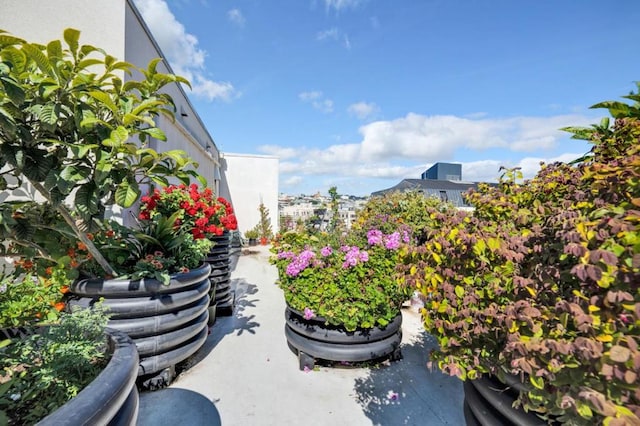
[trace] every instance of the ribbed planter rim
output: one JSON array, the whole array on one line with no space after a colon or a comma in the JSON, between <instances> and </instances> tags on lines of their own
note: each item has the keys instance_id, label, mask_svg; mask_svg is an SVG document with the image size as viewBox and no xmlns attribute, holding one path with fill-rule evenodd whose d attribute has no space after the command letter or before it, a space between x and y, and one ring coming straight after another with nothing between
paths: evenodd
<instances>
[{"instance_id":1,"label":"ribbed planter rim","mask_svg":"<svg viewBox=\"0 0 640 426\"><path fill-rule=\"evenodd\" d=\"M136 392L135 383L138 372L138 353L135 345L130 337L117 330L107 328L108 346L112 354L109 362L102 372L88 385L72 399L37 424L43 426L108 424L117 414L130 397L132 391ZM137 397L134 402L137 404ZM136 409L134 414L138 414Z\"/></svg>"},{"instance_id":2,"label":"ribbed planter rim","mask_svg":"<svg viewBox=\"0 0 640 426\"><path fill-rule=\"evenodd\" d=\"M209 275L212 267L206 262L198 267L187 272L178 273L171 275L171 282L167 285L153 278L143 278L138 280L100 279L101 278L79 280L71 284L70 288L71 292L77 295L93 297L98 296L110 296L137 297L162 293L168 293L175 292L176 288L186 287L194 284L201 280L203 275Z\"/></svg>"}]
</instances>

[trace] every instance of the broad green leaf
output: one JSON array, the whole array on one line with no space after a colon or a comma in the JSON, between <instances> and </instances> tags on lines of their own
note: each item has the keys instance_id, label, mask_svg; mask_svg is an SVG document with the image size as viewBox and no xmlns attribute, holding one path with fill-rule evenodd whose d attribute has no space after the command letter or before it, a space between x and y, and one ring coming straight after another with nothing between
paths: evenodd
<instances>
[{"instance_id":1,"label":"broad green leaf","mask_svg":"<svg viewBox=\"0 0 640 426\"><path fill-rule=\"evenodd\" d=\"M78 50L79 43L80 31L70 28L64 30L63 36L65 41L69 47L69 49L73 54L75 56Z\"/></svg>"},{"instance_id":2,"label":"broad green leaf","mask_svg":"<svg viewBox=\"0 0 640 426\"><path fill-rule=\"evenodd\" d=\"M91 183L87 183L79 187L76 193L74 201L75 203L75 207L86 220L99 211L95 191L95 186Z\"/></svg>"},{"instance_id":3,"label":"broad green leaf","mask_svg":"<svg viewBox=\"0 0 640 426\"><path fill-rule=\"evenodd\" d=\"M47 55L49 56L50 62L55 63L63 58L63 53L61 43L59 40L53 40L47 44Z\"/></svg>"},{"instance_id":4,"label":"broad green leaf","mask_svg":"<svg viewBox=\"0 0 640 426\"><path fill-rule=\"evenodd\" d=\"M29 58L33 60L41 71L45 74L55 79L55 75L53 72L50 64L48 59L44 53L37 47L33 44L23 44L22 48Z\"/></svg>"},{"instance_id":5,"label":"broad green leaf","mask_svg":"<svg viewBox=\"0 0 640 426\"><path fill-rule=\"evenodd\" d=\"M0 35L0 46L13 45L25 43L25 40L19 38L5 33L1 34Z\"/></svg>"},{"instance_id":6,"label":"broad green leaf","mask_svg":"<svg viewBox=\"0 0 640 426\"><path fill-rule=\"evenodd\" d=\"M459 285L456 285L455 288L455 294L460 298L462 298L463 297L465 292L463 287Z\"/></svg>"},{"instance_id":7,"label":"broad green leaf","mask_svg":"<svg viewBox=\"0 0 640 426\"><path fill-rule=\"evenodd\" d=\"M2 49L2 53L3 61L10 63L14 75L22 73L24 70L27 62L26 55L20 50L12 46ZM0 39L2 36L0 34Z\"/></svg>"},{"instance_id":8,"label":"broad green leaf","mask_svg":"<svg viewBox=\"0 0 640 426\"><path fill-rule=\"evenodd\" d=\"M107 93L100 91L91 91L87 94L93 98L100 102L115 114L118 116L119 112L118 108L111 98Z\"/></svg>"},{"instance_id":9,"label":"broad green leaf","mask_svg":"<svg viewBox=\"0 0 640 426\"><path fill-rule=\"evenodd\" d=\"M115 200L117 204L125 208L130 207L135 203L141 194L138 186L136 182L130 183L126 180L119 184L115 193Z\"/></svg>"},{"instance_id":10,"label":"broad green leaf","mask_svg":"<svg viewBox=\"0 0 640 426\"><path fill-rule=\"evenodd\" d=\"M95 149L99 147L99 145L93 144L84 144L80 145L72 145L70 148L74 155L74 157L79 159L83 158L93 149Z\"/></svg>"},{"instance_id":11,"label":"broad green leaf","mask_svg":"<svg viewBox=\"0 0 640 426\"><path fill-rule=\"evenodd\" d=\"M103 61L99 59L95 58L85 58L78 63L77 67L80 69L84 69L91 66L104 64L103 63Z\"/></svg>"},{"instance_id":12,"label":"broad green leaf","mask_svg":"<svg viewBox=\"0 0 640 426\"><path fill-rule=\"evenodd\" d=\"M54 104L50 103L51 104L46 104L39 110L38 118L43 122L50 125L55 125L58 119L57 112Z\"/></svg>"},{"instance_id":13,"label":"broad green leaf","mask_svg":"<svg viewBox=\"0 0 640 426\"><path fill-rule=\"evenodd\" d=\"M16 82L12 78L4 77L0 77L0 82L4 88L5 92L13 104L18 108L24 102L25 98L25 93L22 87Z\"/></svg>"},{"instance_id":14,"label":"broad green leaf","mask_svg":"<svg viewBox=\"0 0 640 426\"><path fill-rule=\"evenodd\" d=\"M159 128L158 128L152 127L154 128L150 128L142 129L141 132L159 140L166 141L167 139L165 133Z\"/></svg>"}]
</instances>

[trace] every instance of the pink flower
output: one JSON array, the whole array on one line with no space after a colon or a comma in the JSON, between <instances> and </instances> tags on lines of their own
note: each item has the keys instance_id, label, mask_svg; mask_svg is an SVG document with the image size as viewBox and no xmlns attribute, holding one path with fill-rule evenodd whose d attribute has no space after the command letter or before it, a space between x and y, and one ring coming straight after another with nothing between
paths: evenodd
<instances>
[{"instance_id":1,"label":"pink flower","mask_svg":"<svg viewBox=\"0 0 640 426\"><path fill-rule=\"evenodd\" d=\"M332 254L332 249L330 246L326 246L321 249L321 255L325 257L326 257Z\"/></svg>"},{"instance_id":2,"label":"pink flower","mask_svg":"<svg viewBox=\"0 0 640 426\"><path fill-rule=\"evenodd\" d=\"M380 230L374 229L373 229L367 232L368 245L380 245L382 242L383 238L383 234Z\"/></svg>"},{"instance_id":3,"label":"pink flower","mask_svg":"<svg viewBox=\"0 0 640 426\"><path fill-rule=\"evenodd\" d=\"M389 390L387 395L388 399L392 401L396 401L399 399L399 395L398 393L393 391L394 390Z\"/></svg>"},{"instance_id":4,"label":"pink flower","mask_svg":"<svg viewBox=\"0 0 640 426\"><path fill-rule=\"evenodd\" d=\"M315 314L313 310L307 307L305 307L303 316L305 320L309 320L315 317Z\"/></svg>"}]
</instances>

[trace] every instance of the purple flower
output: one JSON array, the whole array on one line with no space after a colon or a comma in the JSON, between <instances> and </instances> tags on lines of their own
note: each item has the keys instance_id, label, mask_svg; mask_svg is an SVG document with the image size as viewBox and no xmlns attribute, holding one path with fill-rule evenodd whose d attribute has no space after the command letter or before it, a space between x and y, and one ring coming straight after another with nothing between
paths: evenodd
<instances>
[{"instance_id":1,"label":"purple flower","mask_svg":"<svg viewBox=\"0 0 640 426\"><path fill-rule=\"evenodd\" d=\"M377 229L373 229L367 232L367 236L368 244L371 245L378 245L382 244L383 237L383 233L379 230Z\"/></svg>"},{"instance_id":2,"label":"purple flower","mask_svg":"<svg viewBox=\"0 0 640 426\"><path fill-rule=\"evenodd\" d=\"M385 237L384 242L385 248L389 249L390 250L395 250L399 248L400 246L400 235L397 231L391 234L390 234Z\"/></svg>"},{"instance_id":3,"label":"purple flower","mask_svg":"<svg viewBox=\"0 0 640 426\"><path fill-rule=\"evenodd\" d=\"M411 239L411 233L409 229L405 228L403 229L402 230L402 241L407 244L410 243Z\"/></svg>"},{"instance_id":4,"label":"purple flower","mask_svg":"<svg viewBox=\"0 0 640 426\"><path fill-rule=\"evenodd\" d=\"M330 246L326 246L322 248L320 252L322 256L326 257L332 254L333 251L331 247Z\"/></svg>"},{"instance_id":5,"label":"purple flower","mask_svg":"<svg viewBox=\"0 0 640 426\"><path fill-rule=\"evenodd\" d=\"M359 251L358 247L354 246L352 247L348 247L348 251L347 249L345 256L345 259L342 266L345 269L351 267L349 266L354 266L358 263L359 257Z\"/></svg>"},{"instance_id":6,"label":"purple flower","mask_svg":"<svg viewBox=\"0 0 640 426\"><path fill-rule=\"evenodd\" d=\"M362 262L366 262L369 260L369 256L367 251L362 250L362 251L359 252L359 260Z\"/></svg>"},{"instance_id":7,"label":"purple flower","mask_svg":"<svg viewBox=\"0 0 640 426\"><path fill-rule=\"evenodd\" d=\"M399 395L398 393L393 391L394 390L390 390L387 395L388 399L392 401L396 401L399 399Z\"/></svg>"},{"instance_id":8,"label":"purple flower","mask_svg":"<svg viewBox=\"0 0 640 426\"><path fill-rule=\"evenodd\" d=\"M281 260L282 259L292 259L295 255L293 252L289 251L285 251L277 254L277 259Z\"/></svg>"},{"instance_id":9,"label":"purple flower","mask_svg":"<svg viewBox=\"0 0 640 426\"><path fill-rule=\"evenodd\" d=\"M303 316L305 320L309 320L315 317L315 314L313 310L307 307L305 307Z\"/></svg>"},{"instance_id":10,"label":"purple flower","mask_svg":"<svg viewBox=\"0 0 640 426\"><path fill-rule=\"evenodd\" d=\"M315 256L314 252L308 249L306 249L297 256L294 256L289 264L286 268L286 274L292 277L296 276L310 265L311 260L313 260Z\"/></svg>"}]
</instances>

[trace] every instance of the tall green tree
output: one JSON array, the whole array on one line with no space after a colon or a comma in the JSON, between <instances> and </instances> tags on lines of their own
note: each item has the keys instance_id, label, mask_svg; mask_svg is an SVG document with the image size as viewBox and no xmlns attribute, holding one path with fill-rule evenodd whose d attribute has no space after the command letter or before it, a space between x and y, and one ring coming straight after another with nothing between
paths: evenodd
<instances>
[{"instance_id":1,"label":"tall green tree","mask_svg":"<svg viewBox=\"0 0 640 426\"><path fill-rule=\"evenodd\" d=\"M86 235L93 222L103 217L106 206L114 204L125 208L130 207L140 198L142 185L152 183L166 185L170 176L187 183L192 176L200 178L195 169L197 165L181 150L158 152L148 146L149 139L167 140L165 134L156 125L155 118L162 114L172 119L175 107L169 95L160 91L170 83L189 83L181 77L156 71L160 59L151 60L146 69L138 69L131 64L117 60L99 48L79 43L79 30L65 29L64 41L54 40L45 45L30 43L0 30L0 188L12 190L28 183L45 200L47 205L59 213L75 236L87 246L91 254L109 275L115 272ZM5 231L17 224L27 236L30 223L18 223L19 217L6 211L12 207L5 202L0 224ZM123 81L123 76L136 69L143 75L143 79ZM21 241L20 235L12 235L16 241Z\"/></svg>"}]
</instances>

